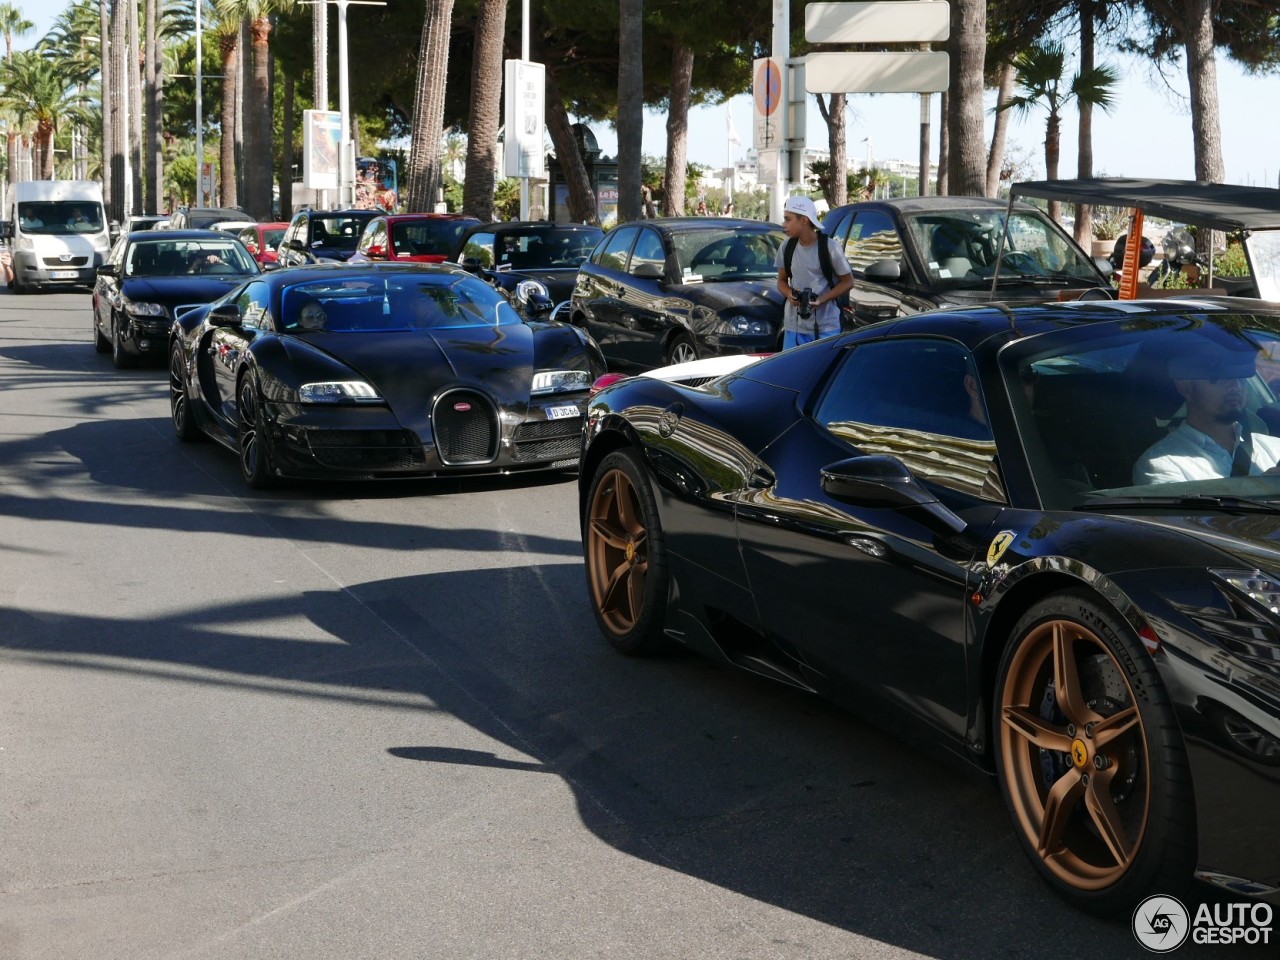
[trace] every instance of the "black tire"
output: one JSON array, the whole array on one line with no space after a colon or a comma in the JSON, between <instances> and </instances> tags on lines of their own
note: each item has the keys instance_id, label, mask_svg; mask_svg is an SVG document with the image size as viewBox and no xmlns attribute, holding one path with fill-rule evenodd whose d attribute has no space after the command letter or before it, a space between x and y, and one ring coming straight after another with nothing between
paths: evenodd
<instances>
[{"instance_id":1,"label":"black tire","mask_svg":"<svg viewBox=\"0 0 1280 960\"><path fill-rule=\"evenodd\" d=\"M124 348L120 331L119 320L113 315L111 319L111 327L110 348L113 365L118 369L127 369L136 366L137 358L127 352Z\"/></svg>"},{"instance_id":2,"label":"black tire","mask_svg":"<svg viewBox=\"0 0 1280 960\"><path fill-rule=\"evenodd\" d=\"M666 356L667 365L692 361L698 359L698 353L693 341L688 335L682 333L674 336L668 345Z\"/></svg>"},{"instance_id":3,"label":"black tire","mask_svg":"<svg viewBox=\"0 0 1280 960\"><path fill-rule=\"evenodd\" d=\"M267 490L277 486L277 481L270 453L264 415L255 377L250 373L242 377L238 388L237 403L239 422L239 456L242 475L246 483L252 488L258 490Z\"/></svg>"},{"instance_id":4,"label":"black tire","mask_svg":"<svg viewBox=\"0 0 1280 960\"><path fill-rule=\"evenodd\" d=\"M96 311L93 316L93 330L95 351L100 354L105 354L111 352L112 348L110 339L103 335L99 326Z\"/></svg>"},{"instance_id":5,"label":"black tire","mask_svg":"<svg viewBox=\"0 0 1280 960\"><path fill-rule=\"evenodd\" d=\"M996 772L1020 842L1033 864L1059 895L1079 908L1105 917L1126 914L1148 893L1183 893L1192 881L1197 849L1193 793L1185 747L1168 695L1150 658L1128 624L1085 591L1065 591L1040 600L1017 623L1001 660L993 705Z\"/></svg>"},{"instance_id":6,"label":"black tire","mask_svg":"<svg viewBox=\"0 0 1280 960\"><path fill-rule=\"evenodd\" d=\"M654 497L638 453L629 449L615 451L606 456L597 467L590 486L582 520L586 575L593 612L602 632L615 649L630 656L651 656L665 651L672 645L664 633L669 581L663 537Z\"/></svg>"},{"instance_id":7,"label":"black tire","mask_svg":"<svg viewBox=\"0 0 1280 960\"><path fill-rule=\"evenodd\" d=\"M169 369L171 416L176 436L182 442L193 442L203 437L203 433L195 422L188 392L184 352L181 342L175 341L171 347Z\"/></svg>"}]
</instances>

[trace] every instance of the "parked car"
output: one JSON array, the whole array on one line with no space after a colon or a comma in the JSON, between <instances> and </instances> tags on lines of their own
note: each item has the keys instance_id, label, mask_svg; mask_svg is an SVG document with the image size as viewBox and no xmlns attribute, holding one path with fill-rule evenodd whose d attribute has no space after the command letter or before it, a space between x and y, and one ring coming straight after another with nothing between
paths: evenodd
<instances>
[{"instance_id":1,"label":"parked car","mask_svg":"<svg viewBox=\"0 0 1280 960\"><path fill-rule=\"evenodd\" d=\"M527 317L544 316L569 301L579 267L603 235L601 228L586 225L515 221L490 223L473 227L464 235L451 259L485 279L504 293L522 315Z\"/></svg>"},{"instance_id":2,"label":"parked car","mask_svg":"<svg viewBox=\"0 0 1280 960\"><path fill-rule=\"evenodd\" d=\"M172 222L168 213L159 215L131 215L126 217L121 232L126 233L138 231L164 229L168 228Z\"/></svg>"},{"instance_id":3,"label":"parked car","mask_svg":"<svg viewBox=\"0 0 1280 960\"><path fill-rule=\"evenodd\" d=\"M271 271L247 281L216 302L181 315L173 326L170 354L172 420L179 439L192 440L205 433L237 453L245 481L255 488L268 487L284 477L353 478L575 469L582 430L581 414L592 382L605 370L602 356L582 332L565 323L525 323L491 286L455 267L418 264L324 265Z\"/></svg>"},{"instance_id":4,"label":"parked car","mask_svg":"<svg viewBox=\"0 0 1280 960\"><path fill-rule=\"evenodd\" d=\"M374 210L317 211L308 209L295 214L277 247L277 260L283 266L293 266L325 260L334 261L346 261L355 252L358 240L365 225L378 215Z\"/></svg>"},{"instance_id":5,"label":"parked car","mask_svg":"<svg viewBox=\"0 0 1280 960\"><path fill-rule=\"evenodd\" d=\"M618 225L600 242L579 271L572 297L571 318L596 340L611 365L654 367L711 356L776 351L781 345L784 298L777 288L776 253L786 238L778 226L752 220L712 217L659 219Z\"/></svg>"},{"instance_id":6,"label":"parked car","mask_svg":"<svg viewBox=\"0 0 1280 960\"><path fill-rule=\"evenodd\" d=\"M897 731L919 734L996 777L1023 850L1052 889L1082 909L1128 916L1148 893L1179 894L1197 876L1244 897L1280 898L1280 475L1269 474L1134 486L1133 466L1178 414L1181 398L1172 377L1188 375L1233 391L1255 437L1280 430L1276 399L1262 379L1218 361L1223 352L1253 364L1280 341L1280 307L1200 297L1193 301L1075 302L931 312L860 329L765 358L699 387L647 377L629 377L596 393L588 405L579 490L589 600L604 637L621 652L644 656L678 643L729 665L836 700Z\"/></svg>"},{"instance_id":7,"label":"parked car","mask_svg":"<svg viewBox=\"0 0 1280 960\"><path fill-rule=\"evenodd\" d=\"M378 216L366 224L349 262L398 261L438 263L443 262L453 255L467 230L481 223L476 218L458 214L398 214Z\"/></svg>"},{"instance_id":8,"label":"parked car","mask_svg":"<svg viewBox=\"0 0 1280 960\"><path fill-rule=\"evenodd\" d=\"M240 217L216 222L210 225L209 228L220 232L230 233L238 236L241 230L246 227L251 226L257 222L247 217L242 216Z\"/></svg>"},{"instance_id":9,"label":"parked car","mask_svg":"<svg viewBox=\"0 0 1280 960\"><path fill-rule=\"evenodd\" d=\"M195 229L212 229L213 225L220 222L238 220L251 222L252 218L240 207L191 207L181 206L171 216L171 228L180 230Z\"/></svg>"},{"instance_id":10,"label":"parked car","mask_svg":"<svg viewBox=\"0 0 1280 960\"><path fill-rule=\"evenodd\" d=\"M177 307L214 301L248 276L256 275L260 269L242 243L232 236L211 231L141 231L122 235L112 248L105 263L98 268L92 299L94 343L98 353L110 352L116 368L133 366L139 358L165 355L170 327Z\"/></svg>"},{"instance_id":11,"label":"parked car","mask_svg":"<svg viewBox=\"0 0 1280 960\"><path fill-rule=\"evenodd\" d=\"M256 223L244 226L237 232L237 236L259 263L263 265L278 262L277 249L289 224L285 222L269 222L267 223Z\"/></svg>"},{"instance_id":12,"label":"parked car","mask_svg":"<svg viewBox=\"0 0 1280 960\"><path fill-rule=\"evenodd\" d=\"M1110 262L1089 257L1064 230L1033 205L1020 203L1013 206L995 199L937 196L861 202L834 208L824 220L824 231L842 244L855 283L849 297L855 321L865 323L945 306L957 306L1001 300L1057 300L1061 291L1111 297ZM997 255L1001 264L996 277Z\"/></svg>"}]
</instances>

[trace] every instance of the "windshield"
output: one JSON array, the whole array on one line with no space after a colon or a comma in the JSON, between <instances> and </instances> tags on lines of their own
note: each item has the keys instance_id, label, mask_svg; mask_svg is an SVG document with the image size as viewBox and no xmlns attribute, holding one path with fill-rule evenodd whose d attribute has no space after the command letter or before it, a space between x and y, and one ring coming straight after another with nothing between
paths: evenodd
<instances>
[{"instance_id":1,"label":"windshield","mask_svg":"<svg viewBox=\"0 0 1280 960\"><path fill-rule=\"evenodd\" d=\"M1280 384L1280 316L1194 313L1191 304L1182 316L1145 316L1122 322L1078 327L1017 342L1002 352L1001 368L1035 480L1047 507L1054 509L1105 507L1108 498L1139 498L1146 501L1201 495L1280 499L1280 406L1275 397Z\"/></svg>"},{"instance_id":2,"label":"windshield","mask_svg":"<svg viewBox=\"0 0 1280 960\"><path fill-rule=\"evenodd\" d=\"M1003 209L961 209L903 214L909 240L926 269L930 284L942 289L977 288L990 285L1004 229L1007 211ZM1098 282L1097 270L1065 233L1037 210L1014 210L1009 220L1009 230L1000 271L1001 280L1034 282L1048 278L1060 283L1076 281L1093 285Z\"/></svg>"},{"instance_id":3,"label":"windshield","mask_svg":"<svg viewBox=\"0 0 1280 960\"><path fill-rule=\"evenodd\" d=\"M512 269L516 270L539 269L576 268L584 262L603 235L602 230L561 229L536 227L504 231L496 237L496 269Z\"/></svg>"},{"instance_id":4,"label":"windshield","mask_svg":"<svg viewBox=\"0 0 1280 960\"><path fill-rule=\"evenodd\" d=\"M760 280L773 278L777 276L776 253L786 237L780 230L744 232L741 227L726 226L673 232L672 238L678 268L683 282Z\"/></svg>"},{"instance_id":5,"label":"windshield","mask_svg":"<svg viewBox=\"0 0 1280 960\"><path fill-rule=\"evenodd\" d=\"M124 277L166 277L192 274L217 275L252 274L258 272L256 265L241 244L233 240L203 239L184 239L180 240L144 239L131 244L124 262Z\"/></svg>"},{"instance_id":6,"label":"windshield","mask_svg":"<svg viewBox=\"0 0 1280 960\"><path fill-rule=\"evenodd\" d=\"M20 229L27 234L61 235L84 233L100 233L104 230L101 204L93 202L58 201L39 201L18 203L18 217Z\"/></svg>"},{"instance_id":7,"label":"windshield","mask_svg":"<svg viewBox=\"0 0 1280 960\"><path fill-rule=\"evenodd\" d=\"M1249 258L1258 289L1258 296L1265 300L1280 301L1280 230L1266 230L1253 233L1246 240Z\"/></svg>"},{"instance_id":8,"label":"windshield","mask_svg":"<svg viewBox=\"0 0 1280 960\"><path fill-rule=\"evenodd\" d=\"M396 256L447 256L453 252L465 231L475 224L475 220L424 220L426 221L394 223L392 227L392 243Z\"/></svg>"},{"instance_id":9,"label":"windshield","mask_svg":"<svg viewBox=\"0 0 1280 960\"><path fill-rule=\"evenodd\" d=\"M396 332L471 327L496 327L523 322L503 296L482 281L450 274L431 275L408 273L358 277L346 276L345 270L335 276L292 285L282 295L281 313L284 330L296 332L320 331L341 333Z\"/></svg>"},{"instance_id":10,"label":"windshield","mask_svg":"<svg viewBox=\"0 0 1280 960\"><path fill-rule=\"evenodd\" d=\"M372 218L372 214L366 217L336 216L312 217L312 248L322 248L332 250L355 250L358 239L365 223Z\"/></svg>"}]
</instances>

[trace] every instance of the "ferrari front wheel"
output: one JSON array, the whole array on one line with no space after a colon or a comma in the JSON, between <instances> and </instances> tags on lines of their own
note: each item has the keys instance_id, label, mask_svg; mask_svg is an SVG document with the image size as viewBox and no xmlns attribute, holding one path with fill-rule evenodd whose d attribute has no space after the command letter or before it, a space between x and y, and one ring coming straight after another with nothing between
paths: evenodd
<instances>
[{"instance_id":1,"label":"ferrari front wheel","mask_svg":"<svg viewBox=\"0 0 1280 960\"><path fill-rule=\"evenodd\" d=\"M265 424L266 420L253 374L249 373L241 378L238 392L239 444L240 465L244 480L252 489L263 490L273 488L277 482L270 454Z\"/></svg>"},{"instance_id":2,"label":"ferrari front wheel","mask_svg":"<svg viewBox=\"0 0 1280 960\"><path fill-rule=\"evenodd\" d=\"M998 778L1019 839L1034 865L1056 891L1079 908L1107 916L1125 912L1147 893L1180 891L1191 880L1196 854L1195 821L1189 769L1182 738L1166 691L1149 655L1124 620L1083 592L1068 591L1047 597L1028 610L1018 622L1002 658L995 690L995 747Z\"/></svg>"},{"instance_id":3,"label":"ferrari front wheel","mask_svg":"<svg viewBox=\"0 0 1280 960\"><path fill-rule=\"evenodd\" d=\"M662 652L670 645L663 631L669 580L662 532L658 518L656 503L639 455L631 450L617 450L605 457L595 471L586 503L583 525L586 571L593 611L602 631L614 647L625 654L643 656Z\"/></svg>"}]
</instances>

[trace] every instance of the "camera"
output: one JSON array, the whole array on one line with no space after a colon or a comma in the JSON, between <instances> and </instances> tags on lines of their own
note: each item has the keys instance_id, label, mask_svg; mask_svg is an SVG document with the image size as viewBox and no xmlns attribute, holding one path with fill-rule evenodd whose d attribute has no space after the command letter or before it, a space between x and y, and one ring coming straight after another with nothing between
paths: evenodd
<instances>
[{"instance_id":1,"label":"camera","mask_svg":"<svg viewBox=\"0 0 1280 960\"><path fill-rule=\"evenodd\" d=\"M812 315L813 299L814 296L811 288L805 288L797 294L797 318L803 320L811 319Z\"/></svg>"}]
</instances>

